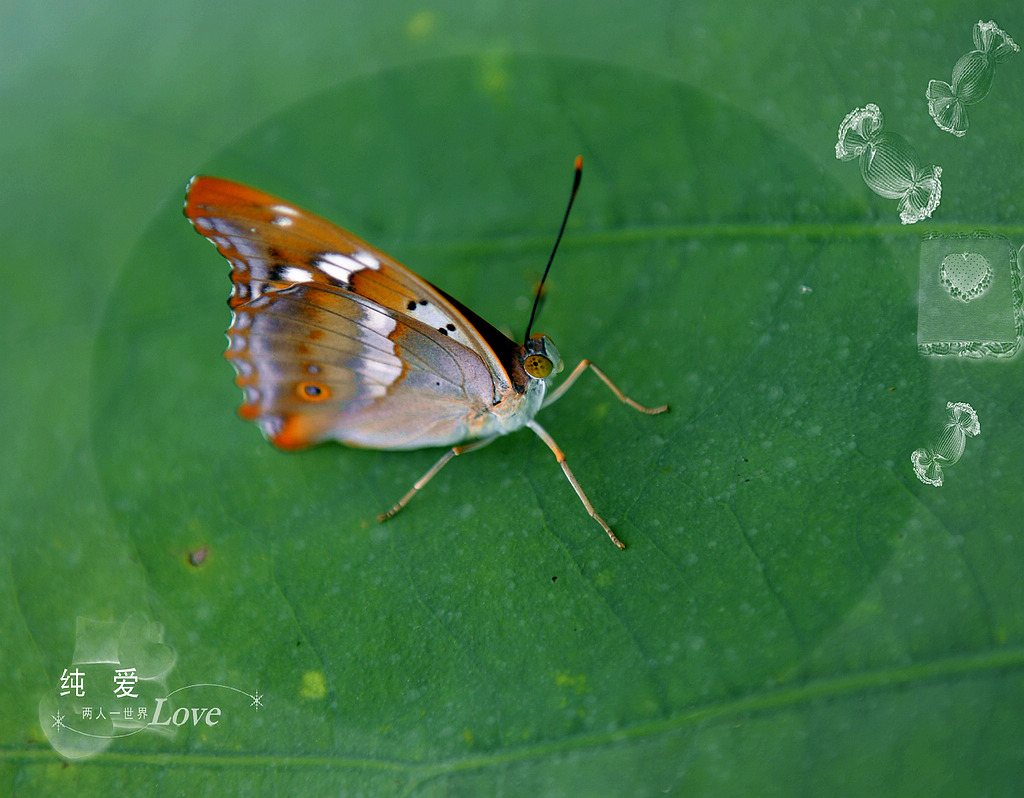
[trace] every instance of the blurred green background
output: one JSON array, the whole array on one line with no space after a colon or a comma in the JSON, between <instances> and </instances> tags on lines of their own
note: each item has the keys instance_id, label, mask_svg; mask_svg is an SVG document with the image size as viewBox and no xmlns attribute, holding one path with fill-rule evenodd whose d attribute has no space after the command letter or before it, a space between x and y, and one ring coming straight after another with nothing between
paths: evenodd
<instances>
[{"instance_id":1,"label":"blurred green background","mask_svg":"<svg viewBox=\"0 0 1024 798\"><path fill-rule=\"evenodd\" d=\"M947 80L980 17L1024 39L1021 6L793 3L777 8L651 2L628 8L619 3L180 3L160 9L122 2L12 4L0 11L0 224L8 298L0 417L6 430L0 592L0 792L19 794L707 795L1017 795L1024 772L1024 632L1021 362L923 358L916 353L918 264L921 233L987 231L1024 244L1024 55L1002 63L963 140L939 131L927 113L927 80ZM640 417L588 376L542 417L597 507L630 547L619 553L582 509L545 446L524 432L452 463L387 526L373 521L433 463L439 452L383 453L329 447L282 455L233 414L240 397L223 358L228 266L180 215L186 179L208 171L268 189L355 231L517 336L561 215L576 153L584 154L584 181L539 321L570 365L590 357L639 402L672 404L668 416ZM120 625L134 616L159 625L146 658L174 652L164 692L210 682L264 696L258 710L241 693L180 691L175 706L223 706L220 725L130 736L69 762L54 752L51 712L83 618ZM870 193L855 165L834 160L835 133L846 112L872 101L943 177L942 203L930 221L903 228L893 202ZM948 400L972 403L982 424L940 489L917 481L909 455L938 436Z\"/></svg>"}]
</instances>

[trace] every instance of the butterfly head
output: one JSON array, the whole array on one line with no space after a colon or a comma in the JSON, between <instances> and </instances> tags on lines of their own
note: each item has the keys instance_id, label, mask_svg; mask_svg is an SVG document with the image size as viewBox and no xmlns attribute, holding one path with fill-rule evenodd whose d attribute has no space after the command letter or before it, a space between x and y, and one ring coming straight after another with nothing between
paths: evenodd
<instances>
[{"instance_id":1,"label":"butterfly head","mask_svg":"<svg viewBox=\"0 0 1024 798\"><path fill-rule=\"evenodd\" d=\"M558 352L553 343L548 337L541 334L533 334L521 349L521 364L526 373L531 379L544 380L562 371L564 364Z\"/></svg>"}]
</instances>

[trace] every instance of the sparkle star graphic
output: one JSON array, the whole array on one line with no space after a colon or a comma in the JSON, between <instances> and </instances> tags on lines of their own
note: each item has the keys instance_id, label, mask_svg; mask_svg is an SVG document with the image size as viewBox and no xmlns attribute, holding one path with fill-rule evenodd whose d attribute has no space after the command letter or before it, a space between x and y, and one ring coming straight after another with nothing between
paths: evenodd
<instances>
[{"instance_id":1,"label":"sparkle star graphic","mask_svg":"<svg viewBox=\"0 0 1024 798\"><path fill-rule=\"evenodd\" d=\"M51 728L55 728L59 731L63 728L67 728L64 723L65 716L58 711L57 715L50 715L54 722L51 724Z\"/></svg>"},{"instance_id":2,"label":"sparkle star graphic","mask_svg":"<svg viewBox=\"0 0 1024 798\"><path fill-rule=\"evenodd\" d=\"M257 691L251 696L252 700L250 706L255 707L257 711L262 705L262 695Z\"/></svg>"}]
</instances>

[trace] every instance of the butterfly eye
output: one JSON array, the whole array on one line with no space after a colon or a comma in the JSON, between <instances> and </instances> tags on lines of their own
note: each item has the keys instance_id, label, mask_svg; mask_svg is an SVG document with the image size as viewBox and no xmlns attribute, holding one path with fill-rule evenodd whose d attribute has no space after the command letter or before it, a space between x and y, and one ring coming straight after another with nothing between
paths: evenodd
<instances>
[{"instance_id":1,"label":"butterfly eye","mask_svg":"<svg viewBox=\"0 0 1024 798\"><path fill-rule=\"evenodd\" d=\"M540 379L544 379L552 373L554 366L551 360L544 355L536 354L531 354L524 359L524 367L527 373L532 377Z\"/></svg>"},{"instance_id":2,"label":"butterfly eye","mask_svg":"<svg viewBox=\"0 0 1024 798\"><path fill-rule=\"evenodd\" d=\"M323 384L314 382L301 382L296 385L296 391L300 399L310 402L321 402L330 398L330 392Z\"/></svg>"}]
</instances>

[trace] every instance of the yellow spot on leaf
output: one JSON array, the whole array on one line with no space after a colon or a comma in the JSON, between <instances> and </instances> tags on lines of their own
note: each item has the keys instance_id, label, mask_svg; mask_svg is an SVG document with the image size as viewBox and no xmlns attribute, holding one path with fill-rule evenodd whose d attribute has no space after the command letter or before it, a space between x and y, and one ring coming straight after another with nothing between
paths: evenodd
<instances>
[{"instance_id":1,"label":"yellow spot on leaf","mask_svg":"<svg viewBox=\"0 0 1024 798\"><path fill-rule=\"evenodd\" d=\"M511 81L511 75L508 69L504 53L498 52L492 52L484 55L480 63L478 81L484 93L498 100L506 100Z\"/></svg>"},{"instance_id":2,"label":"yellow spot on leaf","mask_svg":"<svg viewBox=\"0 0 1024 798\"><path fill-rule=\"evenodd\" d=\"M437 24L437 16L435 12L424 9L412 15L407 22L405 28L405 32L409 39L416 41L421 41L430 37L435 31Z\"/></svg>"},{"instance_id":3,"label":"yellow spot on leaf","mask_svg":"<svg viewBox=\"0 0 1024 798\"><path fill-rule=\"evenodd\" d=\"M326 694L327 688L325 675L320 671L308 671L302 675L302 682L300 690L300 697L310 699L323 699Z\"/></svg>"},{"instance_id":4,"label":"yellow spot on leaf","mask_svg":"<svg viewBox=\"0 0 1024 798\"><path fill-rule=\"evenodd\" d=\"M554 675L555 684L559 687L573 690L578 695L589 692L589 688L586 685L586 676L583 674L574 675L564 672L556 672Z\"/></svg>"},{"instance_id":5,"label":"yellow spot on leaf","mask_svg":"<svg viewBox=\"0 0 1024 798\"><path fill-rule=\"evenodd\" d=\"M592 580L599 588L607 588L613 583L613 576L611 572L607 570L603 570L592 574Z\"/></svg>"}]
</instances>

